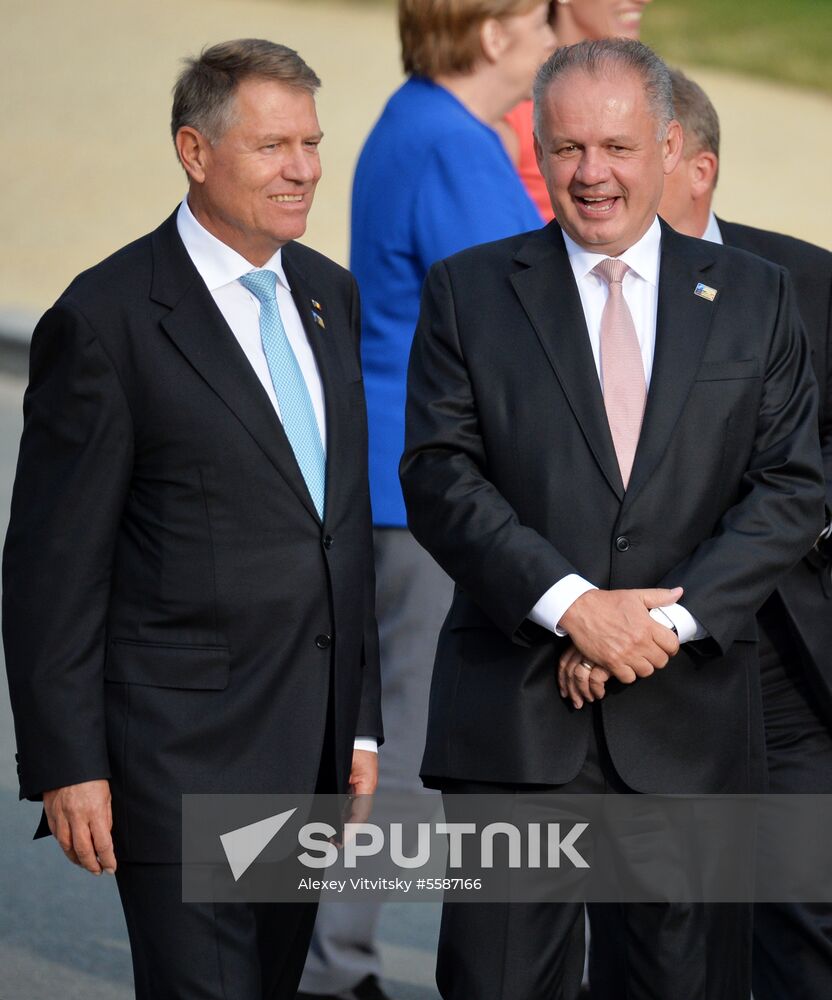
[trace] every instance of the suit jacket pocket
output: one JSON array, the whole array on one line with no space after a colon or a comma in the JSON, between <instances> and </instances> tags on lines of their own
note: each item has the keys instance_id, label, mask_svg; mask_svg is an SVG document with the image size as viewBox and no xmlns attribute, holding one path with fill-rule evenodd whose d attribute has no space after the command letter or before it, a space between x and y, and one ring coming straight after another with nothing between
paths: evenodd
<instances>
[{"instance_id":1,"label":"suit jacket pocket","mask_svg":"<svg viewBox=\"0 0 832 1000\"><path fill-rule=\"evenodd\" d=\"M120 639L111 639L104 671L105 681L168 688L204 690L222 690L228 687L230 666L230 650L226 647L146 643Z\"/></svg>"},{"instance_id":2,"label":"suit jacket pocket","mask_svg":"<svg viewBox=\"0 0 832 1000\"><path fill-rule=\"evenodd\" d=\"M697 372L696 381L738 380L758 377L760 373L760 364L757 358L714 362L706 362L701 364Z\"/></svg>"}]
</instances>

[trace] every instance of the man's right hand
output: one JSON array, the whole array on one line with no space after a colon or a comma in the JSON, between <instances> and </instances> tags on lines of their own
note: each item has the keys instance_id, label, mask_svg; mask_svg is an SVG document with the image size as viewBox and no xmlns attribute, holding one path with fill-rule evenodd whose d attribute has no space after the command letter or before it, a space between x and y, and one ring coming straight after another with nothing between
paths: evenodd
<instances>
[{"instance_id":1,"label":"man's right hand","mask_svg":"<svg viewBox=\"0 0 832 1000\"><path fill-rule=\"evenodd\" d=\"M111 833L112 827L111 795L108 780L94 780L43 792L43 804L50 830L69 860L98 876L103 872L115 874L116 864Z\"/></svg>"},{"instance_id":2,"label":"man's right hand","mask_svg":"<svg viewBox=\"0 0 832 1000\"><path fill-rule=\"evenodd\" d=\"M679 651L679 641L673 631L653 620L648 613L650 609L675 604L683 594L682 588L668 589L618 590L590 590L574 601L563 615L559 624L569 635L573 643L587 660L605 668L622 683L628 684L665 666L671 657Z\"/></svg>"}]
</instances>

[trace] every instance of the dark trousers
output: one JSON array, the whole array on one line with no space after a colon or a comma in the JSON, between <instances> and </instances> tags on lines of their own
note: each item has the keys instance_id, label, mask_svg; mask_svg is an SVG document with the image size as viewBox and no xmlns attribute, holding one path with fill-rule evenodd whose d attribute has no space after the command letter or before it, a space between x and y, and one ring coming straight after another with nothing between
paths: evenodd
<instances>
[{"instance_id":1,"label":"dark trousers","mask_svg":"<svg viewBox=\"0 0 832 1000\"><path fill-rule=\"evenodd\" d=\"M584 906L577 903L509 903L479 904L466 902L444 904L438 949L437 984L444 1000L574 1000L579 994L584 962ZM622 966L617 972L615 1000L743 1000L750 993L751 905L707 906L700 904L628 904L617 910L621 921L617 930ZM616 773L604 742L597 705L593 710L596 723L587 759L578 777L556 789L565 794L630 793ZM447 783L445 793L472 793L530 791L490 783Z\"/></svg>"},{"instance_id":2,"label":"dark trousers","mask_svg":"<svg viewBox=\"0 0 832 1000\"><path fill-rule=\"evenodd\" d=\"M698 998L709 1000L748 1000L751 990L752 906L743 904L677 904L672 907L680 921L677 934L673 920L662 923L659 934L652 933L648 917L646 922L636 913L641 925L634 925L631 913L642 908L615 904L590 904L588 908L591 930L589 973L592 1000L614 1000ZM661 967L656 976L652 967L655 954L661 953Z\"/></svg>"},{"instance_id":3,"label":"dark trousers","mask_svg":"<svg viewBox=\"0 0 832 1000\"><path fill-rule=\"evenodd\" d=\"M799 637L792 633L779 599L775 596L765 606L758 619L760 627L760 654L766 746L770 791L774 793L832 793L832 731L817 712L801 661L803 652ZM832 904L770 903L754 907L753 989L755 1000L812 1000L832 994Z\"/></svg>"},{"instance_id":4,"label":"dark trousers","mask_svg":"<svg viewBox=\"0 0 832 1000\"><path fill-rule=\"evenodd\" d=\"M779 599L776 595L767 602L758 618L760 636L759 647L768 786L772 793L832 793L832 732L816 711L802 663L803 650L799 637L792 632ZM832 993L832 904L770 903L753 907L753 942L752 985L755 1000L817 1000ZM591 906L590 980L593 1000L620 1000L624 954L620 943L622 919L617 907ZM747 992L736 995L745 1000Z\"/></svg>"},{"instance_id":5,"label":"dark trousers","mask_svg":"<svg viewBox=\"0 0 832 1000\"><path fill-rule=\"evenodd\" d=\"M137 1000L290 1000L295 996L313 927L317 904L182 903L181 867L177 865L120 863L116 875L130 940Z\"/></svg>"},{"instance_id":6,"label":"dark trousers","mask_svg":"<svg viewBox=\"0 0 832 1000\"><path fill-rule=\"evenodd\" d=\"M179 864L118 863L116 876L130 942L137 1000L295 1000L314 926L318 903L186 903L182 901L182 870ZM326 725L316 784L316 793L330 794L336 791L332 682L331 678Z\"/></svg>"}]
</instances>

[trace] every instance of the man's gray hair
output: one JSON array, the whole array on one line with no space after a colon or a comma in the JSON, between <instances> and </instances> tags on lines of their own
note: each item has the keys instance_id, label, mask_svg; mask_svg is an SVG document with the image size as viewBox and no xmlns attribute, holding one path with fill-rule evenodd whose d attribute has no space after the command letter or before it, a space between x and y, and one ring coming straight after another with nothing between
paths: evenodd
<instances>
[{"instance_id":1,"label":"man's gray hair","mask_svg":"<svg viewBox=\"0 0 832 1000\"><path fill-rule=\"evenodd\" d=\"M682 126L684 134L684 157L689 157L696 153L703 151L712 153L718 157L720 146L720 123L716 110L705 92L698 84L687 77L680 69L672 68L670 72L675 115Z\"/></svg>"},{"instance_id":2,"label":"man's gray hair","mask_svg":"<svg viewBox=\"0 0 832 1000\"><path fill-rule=\"evenodd\" d=\"M534 84L534 131L540 141L542 133L544 99L552 82L572 71L581 71L596 77L609 72L635 72L641 77L649 106L657 122L657 140L663 139L674 113L670 72L659 56L641 42L628 39L602 39L593 41L584 41L557 49L539 69Z\"/></svg>"},{"instance_id":3,"label":"man's gray hair","mask_svg":"<svg viewBox=\"0 0 832 1000\"><path fill-rule=\"evenodd\" d=\"M234 98L238 85L247 78L266 78L314 95L320 85L319 78L297 53L286 46L261 39L239 39L216 44L203 50L198 58L188 58L174 88L171 122L173 140L181 127L189 126L200 132L214 145L234 122Z\"/></svg>"}]
</instances>

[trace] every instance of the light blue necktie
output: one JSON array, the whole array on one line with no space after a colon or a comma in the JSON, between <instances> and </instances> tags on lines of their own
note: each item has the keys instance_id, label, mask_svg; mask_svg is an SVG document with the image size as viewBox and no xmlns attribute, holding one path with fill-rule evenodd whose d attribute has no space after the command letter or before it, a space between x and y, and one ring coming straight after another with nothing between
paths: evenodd
<instances>
[{"instance_id":1,"label":"light blue necktie","mask_svg":"<svg viewBox=\"0 0 832 1000\"><path fill-rule=\"evenodd\" d=\"M281 414L283 426L319 516L324 519L326 459L309 391L282 322L275 293L277 275L269 269L259 269L248 273L239 278L241 284L254 294L260 302L260 328L262 344Z\"/></svg>"}]
</instances>

